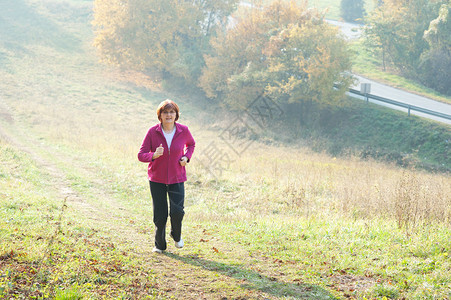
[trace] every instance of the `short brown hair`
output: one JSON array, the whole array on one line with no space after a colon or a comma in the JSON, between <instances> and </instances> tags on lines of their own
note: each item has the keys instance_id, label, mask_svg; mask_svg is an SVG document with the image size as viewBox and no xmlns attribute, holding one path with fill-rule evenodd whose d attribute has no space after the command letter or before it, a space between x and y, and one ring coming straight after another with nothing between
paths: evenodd
<instances>
[{"instance_id":1,"label":"short brown hair","mask_svg":"<svg viewBox=\"0 0 451 300\"><path fill-rule=\"evenodd\" d=\"M177 121L179 117L179 108L177 104L173 101L169 99L165 99L167 100L162 101L159 105L156 112L157 112L158 120L161 121L161 115L163 112L164 111L172 109L174 109L176 113L175 121Z\"/></svg>"}]
</instances>

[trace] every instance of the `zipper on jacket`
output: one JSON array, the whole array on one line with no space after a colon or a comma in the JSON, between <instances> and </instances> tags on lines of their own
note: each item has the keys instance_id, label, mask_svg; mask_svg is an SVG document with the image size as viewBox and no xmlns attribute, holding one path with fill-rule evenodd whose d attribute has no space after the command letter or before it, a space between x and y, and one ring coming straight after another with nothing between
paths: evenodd
<instances>
[{"instance_id":1,"label":"zipper on jacket","mask_svg":"<svg viewBox=\"0 0 451 300\"><path fill-rule=\"evenodd\" d=\"M170 153L170 148L167 143L166 140L166 139L162 131L159 133L162 135L163 139L166 143L166 146L168 146L168 150L167 167L167 185L169 185L169 171ZM176 130L173 137L171 144L172 145L178 133L181 134L179 133L181 132L177 131L177 127L174 129ZM163 130L163 128L160 129Z\"/></svg>"},{"instance_id":2,"label":"zipper on jacket","mask_svg":"<svg viewBox=\"0 0 451 300\"><path fill-rule=\"evenodd\" d=\"M168 155L167 172L167 181L169 185L169 169L170 153L170 148L168 145ZM175 129L175 132L171 142L171 144L172 146L174 142L177 135L181 133L178 131L177 130L177 126Z\"/></svg>"},{"instance_id":3,"label":"zipper on jacket","mask_svg":"<svg viewBox=\"0 0 451 300\"><path fill-rule=\"evenodd\" d=\"M168 147L168 152L167 167L167 181L166 181L169 186L169 172L170 156L170 150L169 148L171 147ZM171 143L172 145L172 142Z\"/></svg>"}]
</instances>

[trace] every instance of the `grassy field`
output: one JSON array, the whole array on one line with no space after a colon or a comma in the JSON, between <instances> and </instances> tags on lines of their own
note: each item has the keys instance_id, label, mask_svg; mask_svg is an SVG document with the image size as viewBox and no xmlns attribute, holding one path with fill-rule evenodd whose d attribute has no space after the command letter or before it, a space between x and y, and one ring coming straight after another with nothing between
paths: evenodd
<instances>
[{"instance_id":1,"label":"grassy field","mask_svg":"<svg viewBox=\"0 0 451 300\"><path fill-rule=\"evenodd\" d=\"M311 145L281 142L264 143L264 139L219 138L229 127L231 120L221 119L202 102L160 89L160 83L140 74L124 73L98 64L91 42L92 36L88 27L92 5L90 1L75 0L67 1L48 0L44 1L18 1L15 10L0 10L9 16L8 24L21 23L32 27L0 26L4 38L0 43L0 280L0 298L9 299L344 299L450 299L451 189L449 174L427 172L356 157L336 157L311 150ZM156 122L154 107L167 96L177 101L182 109L181 122L189 126L197 142L195 155L188 168L189 180L186 185L186 216L183 234L186 246L178 251L170 244L166 255L157 255L151 252L153 245L152 209L146 176L146 165L137 161L136 154L147 129ZM220 165L209 162L212 143L225 158ZM29 34L28 28L34 28L36 34Z\"/></svg>"}]
</instances>

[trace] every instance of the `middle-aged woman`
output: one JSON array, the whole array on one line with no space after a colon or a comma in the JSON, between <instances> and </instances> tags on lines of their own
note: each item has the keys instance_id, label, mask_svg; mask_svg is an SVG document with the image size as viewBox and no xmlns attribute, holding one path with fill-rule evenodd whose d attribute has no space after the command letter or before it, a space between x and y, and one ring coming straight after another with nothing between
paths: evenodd
<instances>
[{"instance_id":1,"label":"middle-aged woman","mask_svg":"<svg viewBox=\"0 0 451 300\"><path fill-rule=\"evenodd\" d=\"M161 253L167 248L166 239L166 225L168 217L168 203L167 199L169 196L169 213L171 225L171 236L175 242L175 247L182 248L184 243L181 237L182 223L184 215L184 183L187 179L185 167L190 160L195 147L195 142L187 126L177 123L179 116L179 108L177 104L171 100L165 100L159 104L157 111L157 115L160 122L149 129L144 139L138 154L139 161L149 163L148 168L148 176L153 204L153 221L156 227L155 238L155 245L153 252Z\"/></svg>"}]
</instances>

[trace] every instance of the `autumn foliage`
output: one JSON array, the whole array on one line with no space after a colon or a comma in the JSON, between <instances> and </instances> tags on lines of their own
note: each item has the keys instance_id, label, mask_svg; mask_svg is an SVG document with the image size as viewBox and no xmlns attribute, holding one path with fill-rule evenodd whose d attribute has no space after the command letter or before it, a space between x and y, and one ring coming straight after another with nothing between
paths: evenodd
<instances>
[{"instance_id":1,"label":"autumn foliage","mask_svg":"<svg viewBox=\"0 0 451 300\"><path fill-rule=\"evenodd\" d=\"M344 72L350 69L351 65L345 42L338 35L338 31L324 22L322 13L312 9L308 9L306 1L300 5L292 1L288 3L277 1L268 6L250 11L241 18L237 20L237 24L226 32L212 40L213 54L206 56L206 66L200 79L200 85L210 98L218 98L239 107L247 105L249 100L254 99L257 94L266 93L284 102L294 102L313 101L321 103L336 103L342 98L344 90L333 89L334 83L339 84L345 89L350 85L351 77Z\"/></svg>"},{"instance_id":2,"label":"autumn foliage","mask_svg":"<svg viewBox=\"0 0 451 300\"><path fill-rule=\"evenodd\" d=\"M191 82L195 82L203 65L203 55L209 48L209 38L218 26L224 28L227 23L227 17L235 8L236 0L216 1L152 0L95 0L94 5L94 19L93 24L96 30L95 45L98 49L103 60L129 68L146 71L150 70L157 71L176 77L180 77Z\"/></svg>"},{"instance_id":3,"label":"autumn foliage","mask_svg":"<svg viewBox=\"0 0 451 300\"><path fill-rule=\"evenodd\" d=\"M350 70L351 64L345 41L338 35L338 30L324 22L324 13L307 8L307 1L300 4L294 2L276 1L266 6L252 6L245 11L232 14L238 1L125 0L96 0L94 24L97 30L95 44L104 60L131 68L143 70L156 70L174 77L182 78L186 81L201 88L209 98L236 108L245 106L261 93L265 93L284 102L293 103L307 101L321 103L338 103L351 81L351 77L346 71ZM334 88L334 84L338 84L339 89Z\"/></svg>"}]
</instances>

